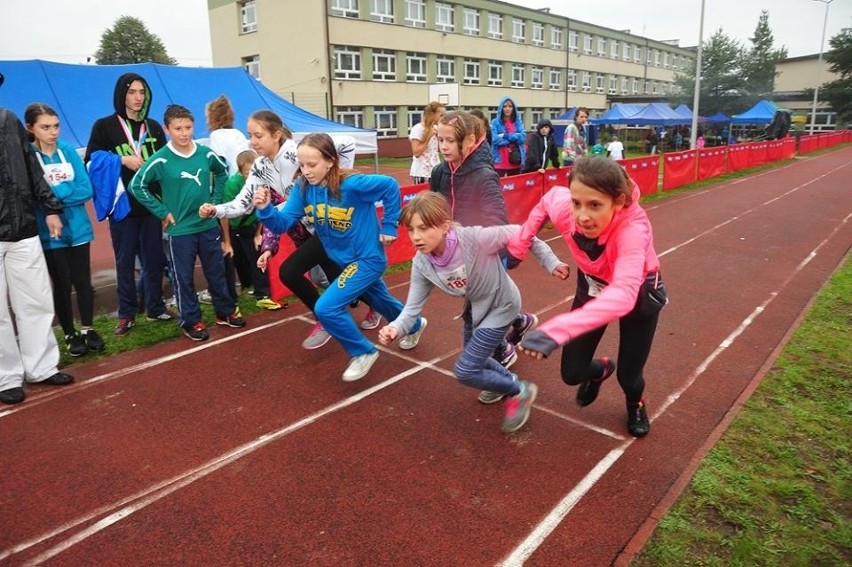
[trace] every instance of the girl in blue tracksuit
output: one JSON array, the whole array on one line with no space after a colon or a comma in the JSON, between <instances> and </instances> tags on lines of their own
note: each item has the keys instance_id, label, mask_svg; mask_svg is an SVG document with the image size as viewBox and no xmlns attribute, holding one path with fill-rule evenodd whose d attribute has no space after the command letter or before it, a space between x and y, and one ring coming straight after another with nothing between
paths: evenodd
<instances>
[{"instance_id":1,"label":"girl in blue tracksuit","mask_svg":"<svg viewBox=\"0 0 852 567\"><path fill-rule=\"evenodd\" d=\"M377 347L364 336L345 307L362 295L372 308L391 322L402 312L403 304L391 295L381 277L388 263L383 247L397 238L397 223L401 208L398 182L388 176L355 174L341 171L334 141L326 134L309 134L299 144L297 153L303 179L291 192L282 208L269 207L269 192L263 187L256 189L253 201L260 221L273 232L282 233L305 218L321 241L324 255L341 268L341 273L316 302L314 313L327 332L339 341L352 359L342 377L344 381L358 380L367 374L378 356ZM400 344L401 349L415 348L427 321L421 317ZM377 201L383 202L383 217L380 225L374 208Z\"/></svg>"}]
</instances>

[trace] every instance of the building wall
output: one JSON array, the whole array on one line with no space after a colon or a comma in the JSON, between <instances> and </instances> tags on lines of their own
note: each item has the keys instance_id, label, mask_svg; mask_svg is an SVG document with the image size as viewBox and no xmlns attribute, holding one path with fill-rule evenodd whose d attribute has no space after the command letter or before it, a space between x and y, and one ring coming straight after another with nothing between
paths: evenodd
<instances>
[{"instance_id":1,"label":"building wall","mask_svg":"<svg viewBox=\"0 0 852 567\"><path fill-rule=\"evenodd\" d=\"M593 115L607 110L609 96L641 95L665 98L671 93L676 72L693 64L694 52L674 45L564 17L495 0L461 0L453 3L424 0L422 22L407 21L407 0L391 0L393 14L373 14L371 0L208 0L213 58L215 66L247 65L259 71L259 78L267 87L311 112L356 126L379 129L380 139L404 138L429 98L429 85L444 82L459 83L459 108L478 108L495 115L498 101L507 94L515 100L528 128L541 118L557 116L570 106L589 106ZM255 15L256 26L244 29L240 13L248 7ZM423 65L422 73L408 74L409 60ZM474 10L480 17L477 31L467 25ZM491 73L502 73L500 84L488 84ZM478 84L466 72L478 65ZM496 29L490 26L492 14L501 18ZM439 68L445 70L451 65L453 73L439 76ZM451 5L452 19L442 19ZM387 67L392 59L396 69L389 73ZM357 71L349 64L358 59Z\"/></svg>"}]
</instances>

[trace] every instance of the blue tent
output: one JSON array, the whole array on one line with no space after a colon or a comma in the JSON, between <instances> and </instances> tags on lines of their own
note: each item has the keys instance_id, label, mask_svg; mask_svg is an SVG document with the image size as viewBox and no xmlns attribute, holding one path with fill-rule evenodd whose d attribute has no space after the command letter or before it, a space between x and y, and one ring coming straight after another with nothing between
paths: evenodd
<instances>
[{"instance_id":1,"label":"blue tent","mask_svg":"<svg viewBox=\"0 0 852 567\"><path fill-rule=\"evenodd\" d=\"M682 104L674 109L674 112L683 118L688 119L690 124L693 117L693 112L686 104ZM698 122L701 123L705 122L707 119L703 117L699 116L698 118Z\"/></svg>"},{"instance_id":2,"label":"blue tent","mask_svg":"<svg viewBox=\"0 0 852 567\"><path fill-rule=\"evenodd\" d=\"M599 117L591 120L592 123L600 125L631 124L635 124L629 119L648 106L644 104L615 104L607 111Z\"/></svg>"},{"instance_id":3,"label":"blue tent","mask_svg":"<svg viewBox=\"0 0 852 567\"><path fill-rule=\"evenodd\" d=\"M771 123L776 113L779 109L773 102L765 100L760 100L751 108L740 114L734 116L731 120L731 124L767 124Z\"/></svg>"},{"instance_id":4,"label":"blue tent","mask_svg":"<svg viewBox=\"0 0 852 567\"><path fill-rule=\"evenodd\" d=\"M686 119L678 115L671 107L664 103L651 103L639 112L629 117L629 123L640 125L663 126L686 124L690 123L691 118Z\"/></svg>"},{"instance_id":5,"label":"blue tent","mask_svg":"<svg viewBox=\"0 0 852 567\"><path fill-rule=\"evenodd\" d=\"M707 123L729 123L732 119L720 111L713 114L705 119Z\"/></svg>"},{"instance_id":6,"label":"blue tent","mask_svg":"<svg viewBox=\"0 0 852 567\"><path fill-rule=\"evenodd\" d=\"M564 137L565 128L572 122L576 113L577 107L570 107L568 110L552 120L554 137L557 143L561 144ZM535 125L532 125L532 127L526 129L530 131L534 129Z\"/></svg>"},{"instance_id":7,"label":"blue tent","mask_svg":"<svg viewBox=\"0 0 852 567\"><path fill-rule=\"evenodd\" d=\"M375 131L355 128L314 115L283 99L238 67L226 68L190 68L147 63L143 64L110 66L65 64L36 60L24 61L0 61L0 71L6 78L0 92L0 105L12 109L22 120L25 107L32 102L43 102L55 109L60 116L62 139L79 147L86 146L94 120L113 112L113 96L115 84L119 76L130 71L144 76L152 91L151 117L161 122L166 105L177 103L188 107L195 115L195 137L202 140L208 135L204 112L206 103L223 94L229 98L235 111L237 127L243 129L251 112L266 108L277 113L298 139L311 132L352 135L356 141L356 154L373 154L377 152L377 135Z\"/></svg>"}]
</instances>

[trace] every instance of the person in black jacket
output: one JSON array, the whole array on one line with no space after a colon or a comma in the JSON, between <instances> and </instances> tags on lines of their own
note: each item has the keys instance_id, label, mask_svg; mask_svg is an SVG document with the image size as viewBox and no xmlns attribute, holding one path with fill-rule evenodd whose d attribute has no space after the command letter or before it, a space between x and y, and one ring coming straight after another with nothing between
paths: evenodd
<instances>
[{"instance_id":1,"label":"person in black jacket","mask_svg":"<svg viewBox=\"0 0 852 567\"><path fill-rule=\"evenodd\" d=\"M526 173L536 171L543 173L547 167L547 162L550 161L557 170L560 166L559 159L559 153L554 139L552 123L546 119L541 119L537 125L535 131L530 137L524 165L522 173Z\"/></svg>"},{"instance_id":2,"label":"person in black jacket","mask_svg":"<svg viewBox=\"0 0 852 567\"><path fill-rule=\"evenodd\" d=\"M40 240L35 207L43 207L48 229L53 238L59 238L62 231L62 206L43 177L43 171L32 149L24 126L12 112L0 107L0 274L0 297L4 305L0 310L0 403L15 404L25 400L23 382L57 385L68 385L74 380L71 375L58 371L59 349L52 327L54 312L50 280ZM7 299L11 306L11 312L6 306Z\"/></svg>"}]
</instances>

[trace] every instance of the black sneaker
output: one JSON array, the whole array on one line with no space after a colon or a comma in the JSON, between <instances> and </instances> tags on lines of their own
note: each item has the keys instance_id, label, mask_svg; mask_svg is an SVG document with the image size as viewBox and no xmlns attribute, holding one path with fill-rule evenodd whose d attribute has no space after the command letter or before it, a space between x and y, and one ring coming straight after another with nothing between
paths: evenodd
<instances>
[{"instance_id":1,"label":"black sneaker","mask_svg":"<svg viewBox=\"0 0 852 567\"><path fill-rule=\"evenodd\" d=\"M631 435L638 438L646 436L649 432L650 428L650 424L645 405L644 400L637 403L627 403L628 423L628 429Z\"/></svg>"},{"instance_id":2,"label":"black sneaker","mask_svg":"<svg viewBox=\"0 0 852 567\"><path fill-rule=\"evenodd\" d=\"M39 382L39 384L52 385L62 386L70 384L74 381L74 377L72 375L62 372L57 372L44 380Z\"/></svg>"},{"instance_id":3,"label":"black sneaker","mask_svg":"<svg viewBox=\"0 0 852 567\"><path fill-rule=\"evenodd\" d=\"M65 342L67 346L67 350L70 356L77 357L84 355L88 353L88 348L84 339L80 333L75 333L72 335L66 335Z\"/></svg>"},{"instance_id":4,"label":"black sneaker","mask_svg":"<svg viewBox=\"0 0 852 567\"><path fill-rule=\"evenodd\" d=\"M85 341L86 346L89 351L103 351L105 348L105 344L103 340L97 332L93 329L90 329L82 331L82 335Z\"/></svg>"},{"instance_id":5,"label":"black sneaker","mask_svg":"<svg viewBox=\"0 0 852 567\"><path fill-rule=\"evenodd\" d=\"M226 317L221 317L217 315L215 321L217 325L238 328L245 327L246 323L242 317L239 309L237 308L234 312Z\"/></svg>"},{"instance_id":6,"label":"black sneaker","mask_svg":"<svg viewBox=\"0 0 852 567\"><path fill-rule=\"evenodd\" d=\"M181 327L183 334L192 340L197 341L203 341L209 339L209 334L203 322L200 321L193 324L187 324Z\"/></svg>"},{"instance_id":7,"label":"black sneaker","mask_svg":"<svg viewBox=\"0 0 852 567\"><path fill-rule=\"evenodd\" d=\"M25 394L22 387L15 387L0 391L0 403L11 405L20 403L25 400Z\"/></svg>"},{"instance_id":8,"label":"black sneaker","mask_svg":"<svg viewBox=\"0 0 852 567\"><path fill-rule=\"evenodd\" d=\"M582 407L588 406L596 400L602 383L613 374L616 369L616 362L606 357L602 357L603 369L601 377L590 379L583 383L579 386L576 395L576 403Z\"/></svg>"}]
</instances>

